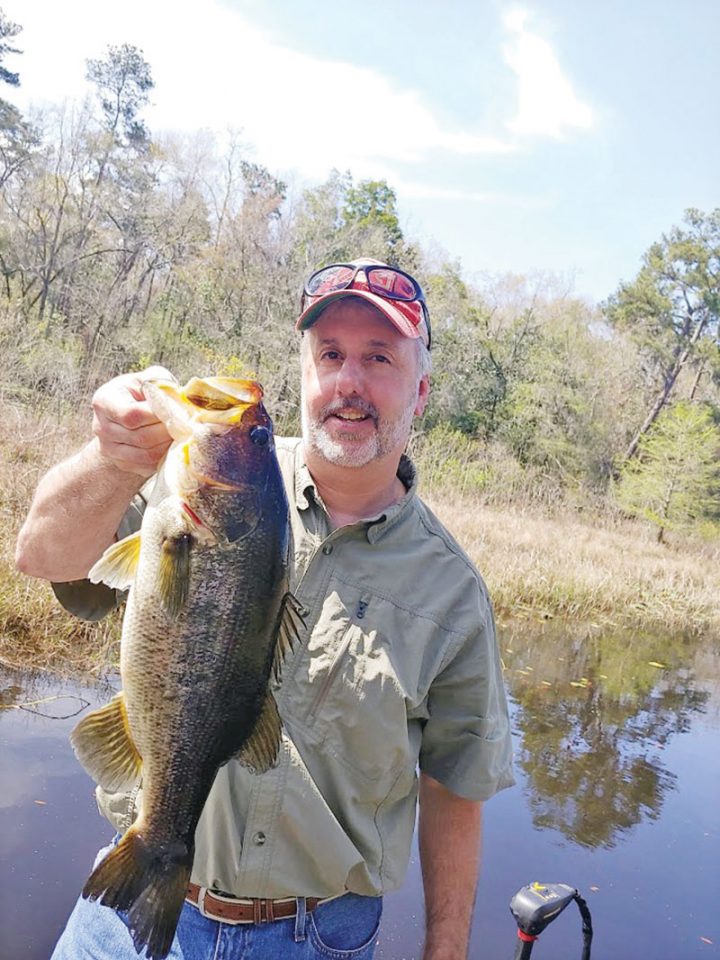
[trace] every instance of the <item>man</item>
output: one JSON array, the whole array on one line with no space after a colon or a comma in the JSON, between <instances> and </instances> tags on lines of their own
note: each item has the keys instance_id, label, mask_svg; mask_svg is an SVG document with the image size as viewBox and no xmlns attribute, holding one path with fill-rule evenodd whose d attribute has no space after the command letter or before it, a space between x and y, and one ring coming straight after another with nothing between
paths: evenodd
<instances>
[{"instance_id":1,"label":"man","mask_svg":"<svg viewBox=\"0 0 720 960\"><path fill-rule=\"evenodd\" d=\"M513 782L507 712L491 609L483 582L464 553L417 496L414 469L404 453L414 416L422 415L429 395L430 322L421 288L412 277L372 260L320 269L306 284L300 318L303 440L279 439L276 446L290 505L292 536L290 587L304 608L305 632L274 691L285 731L279 766L257 777L233 761L220 770L198 826L190 898L183 911L171 958L213 958L222 943L238 942L237 956L289 959L317 957L369 960L375 949L383 893L401 886L409 856L418 794L420 848L426 908L425 960L462 960L466 955L479 863L482 801ZM41 481L18 544L18 565L24 572L67 584L58 591L78 612L96 604L82 578L112 540L121 522L129 524L128 504L164 454L170 440L141 397L142 379L167 372L157 369L118 377L99 389L94 399L94 438L80 453L52 469ZM110 909L80 900L53 957L134 958L134 950L122 920ZM133 820L136 796L99 793L100 807L120 832Z\"/></svg>"}]
</instances>

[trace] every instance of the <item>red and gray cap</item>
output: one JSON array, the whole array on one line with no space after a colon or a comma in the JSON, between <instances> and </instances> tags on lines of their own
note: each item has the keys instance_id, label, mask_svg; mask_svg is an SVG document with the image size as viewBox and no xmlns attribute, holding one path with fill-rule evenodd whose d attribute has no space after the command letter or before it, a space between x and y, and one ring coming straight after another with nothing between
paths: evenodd
<instances>
[{"instance_id":1,"label":"red and gray cap","mask_svg":"<svg viewBox=\"0 0 720 960\"><path fill-rule=\"evenodd\" d=\"M303 294L300 315L296 323L296 330L306 330L317 320L328 305L336 301L351 297L358 298L371 304L383 314L404 336L414 339L421 338L426 346L430 346L430 329L429 314L422 289L417 281L409 275L380 261L366 258L362 258L343 264L333 264L315 272L306 283Z\"/></svg>"}]
</instances>

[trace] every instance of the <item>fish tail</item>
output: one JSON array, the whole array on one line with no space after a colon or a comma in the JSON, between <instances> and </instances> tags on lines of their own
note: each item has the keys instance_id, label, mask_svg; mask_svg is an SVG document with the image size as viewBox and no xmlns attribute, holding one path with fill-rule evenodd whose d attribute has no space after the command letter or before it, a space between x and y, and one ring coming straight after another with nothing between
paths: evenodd
<instances>
[{"instance_id":1,"label":"fish tail","mask_svg":"<svg viewBox=\"0 0 720 960\"><path fill-rule=\"evenodd\" d=\"M117 845L95 869L86 882L81 895L87 899L98 900L103 904L126 913L129 927L137 953L146 947L148 960L163 960L169 952L187 891L194 850L182 841L149 844L134 824L128 830Z\"/></svg>"}]
</instances>

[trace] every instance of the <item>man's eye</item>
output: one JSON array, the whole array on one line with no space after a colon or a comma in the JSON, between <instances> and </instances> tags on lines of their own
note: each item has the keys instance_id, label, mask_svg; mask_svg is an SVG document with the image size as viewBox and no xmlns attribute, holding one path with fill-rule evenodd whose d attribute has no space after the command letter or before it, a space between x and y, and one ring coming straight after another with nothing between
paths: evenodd
<instances>
[{"instance_id":1,"label":"man's eye","mask_svg":"<svg viewBox=\"0 0 720 960\"><path fill-rule=\"evenodd\" d=\"M379 362L386 363L390 363L389 358L383 355L379 354L375 355L374 355L373 359Z\"/></svg>"},{"instance_id":2,"label":"man's eye","mask_svg":"<svg viewBox=\"0 0 720 960\"><path fill-rule=\"evenodd\" d=\"M331 360L335 360L339 358L339 353L334 350L328 350L321 354L321 359Z\"/></svg>"}]
</instances>

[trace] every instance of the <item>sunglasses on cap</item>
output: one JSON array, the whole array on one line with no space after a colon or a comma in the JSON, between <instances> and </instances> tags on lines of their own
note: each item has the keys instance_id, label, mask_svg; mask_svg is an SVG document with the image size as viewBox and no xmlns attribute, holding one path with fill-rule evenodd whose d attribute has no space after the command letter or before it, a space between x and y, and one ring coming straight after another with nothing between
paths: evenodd
<instances>
[{"instance_id":1,"label":"sunglasses on cap","mask_svg":"<svg viewBox=\"0 0 720 960\"><path fill-rule=\"evenodd\" d=\"M359 264L340 264L327 265L313 273L305 283L302 300L301 309L305 310L308 306L308 298L312 299L321 298L338 291L356 289L362 292L369 292L386 300L395 301L399 304L408 305L402 312L405 319L417 327L424 321L427 331L427 346L430 347L431 333L429 313L422 288L412 276L396 268L385 265ZM358 273L364 274L364 282L358 279Z\"/></svg>"}]
</instances>

